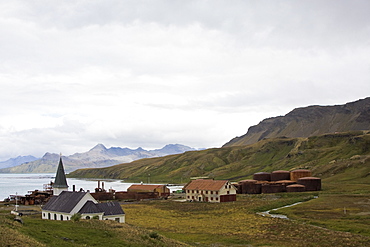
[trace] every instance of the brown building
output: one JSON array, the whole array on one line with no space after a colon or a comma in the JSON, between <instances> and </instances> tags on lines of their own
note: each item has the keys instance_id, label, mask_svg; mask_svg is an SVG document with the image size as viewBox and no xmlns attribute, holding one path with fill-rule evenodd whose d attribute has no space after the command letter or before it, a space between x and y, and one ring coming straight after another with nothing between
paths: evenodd
<instances>
[{"instance_id":1,"label":"brown building","mask_svg":"<svg viewBox=\"0 0 370 247\"><path fill-rule=\"evenodd\" d=\"M137 184L132 184L127 190L127 192L137 192L135 193L144 192L149 192L158 193L160 197L166 197L170 195L170 189L165 186L166 185L161 185Z\"/></svg>"}]
</instances>

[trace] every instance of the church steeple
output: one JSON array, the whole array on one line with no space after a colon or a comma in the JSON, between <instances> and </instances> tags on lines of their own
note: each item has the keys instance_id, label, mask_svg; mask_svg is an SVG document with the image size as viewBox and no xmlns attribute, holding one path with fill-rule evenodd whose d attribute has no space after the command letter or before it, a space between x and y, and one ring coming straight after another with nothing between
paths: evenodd
<instances>
[{"instance_id":1,"label":"church steeple","mask_svg":"<svg viewBox=\"0 0 370 247\"><path fill-rule=\"evenodd\" d=\"M68 186L65 174L62 160L62 156L60 156L59 164L58 166L56 175L55 180L53 186L53 193L54 195L58 195L63 191L68 190Z\"/></svg>"}]
</instances>

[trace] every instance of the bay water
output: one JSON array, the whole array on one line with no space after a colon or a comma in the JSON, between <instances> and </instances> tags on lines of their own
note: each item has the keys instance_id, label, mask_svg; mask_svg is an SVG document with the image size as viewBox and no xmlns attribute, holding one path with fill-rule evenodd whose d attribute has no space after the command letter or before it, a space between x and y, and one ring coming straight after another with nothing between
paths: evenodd
<instances>
[{"instance_id":1,"label":"bay water","mask_svg":"<svg viewBox=\"0 0 370 247\"><path fill-rule=\"evenodd\" d=\"M2 201L10 195L26 195L30 191L38 190L42 191L44 184L49 184L50 182L54 182L55 177L55 173L51 174L18 174L0 173L0 201ZM89 190L93 193L98 186L98 180L100 180L100 187L102 187L102 182L104 182L104 189L108 190L112 188L117 191L127 191L127 188L134 183L126 183L121 180L107 179L89 179L67 178L67 182L69 186L69 190L71 191L74 184L77 191L82 187L85 191Z\"/></svg>"}]
</instances>

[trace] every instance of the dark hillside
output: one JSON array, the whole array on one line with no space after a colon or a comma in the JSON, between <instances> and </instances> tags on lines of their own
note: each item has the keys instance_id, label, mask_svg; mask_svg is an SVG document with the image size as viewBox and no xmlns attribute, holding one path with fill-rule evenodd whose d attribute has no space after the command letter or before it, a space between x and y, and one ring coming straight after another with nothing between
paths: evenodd
<instances>
[{"instance_id":1,"label":"dark hillside","mask_svg":"<svg viewBox=\"0 0 370 247\"><path fill-rule=\"evenodd\" d=\"M145 159L100 169L82 169L71 173L69 177L112 178L135 182L146 182L150 179L152 183L158 182L173 183L187 182L192 177L206 176L217 179L229 179L235 181L252 177L255 172L281 170L287 170L299 168L311 169L314 176L325 178L337 177L344 180L358 179L365 183L370 183L370 132L357 131L316 136L305 138L282 138L266 139L251 145L220 148L188 152L181 154L157 158ZM351 170L357 171L346 178L345 174Z\"/></svg>"},{"instance_id":2,"label":"dark hillside","mask_svg":"<svg viewBox=\"0 0 370 247\"><path fill-rule=\"evenodd\" d=\"M370 97L343 105L327 106L312 106L295 109L284 116L269 118L262 121L257 125L250 127L245 135L233 139L223 146L226 147L252 144L266 138L273 138L282 136L291 137L306 137L315 136L327 133L331 133L360 130L370 130Z\"/></svg>"}]
</instances>

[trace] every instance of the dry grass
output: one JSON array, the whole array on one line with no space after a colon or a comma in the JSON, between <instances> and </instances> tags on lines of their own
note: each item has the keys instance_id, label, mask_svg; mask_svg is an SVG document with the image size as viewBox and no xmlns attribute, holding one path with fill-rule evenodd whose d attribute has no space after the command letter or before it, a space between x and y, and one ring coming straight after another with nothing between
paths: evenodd
<instances>
[{"instance_id":1,"label":"dry grass","mask_svg":"<svg viewBox=\"0 0 370 247\"><path fill-rule=\"evenodd\" d=\"M124 208L127 213L127 223L132 224L158 232L168 237L173 238L191 245L204 246L258 246L263 245L282 246L365 246L370 243L370 238L352 233L334 231L300 223L296 221L268 218L256 215L254 212L255 208L263 207L267 204L271 203L271 195L266 195L270 198L267 199L262 196L245 198L238 202L217 204L203 203L186 203L159 201L125 205ZM275 201L287 200L283 198Z\"/></svg>"}]
</instances>

